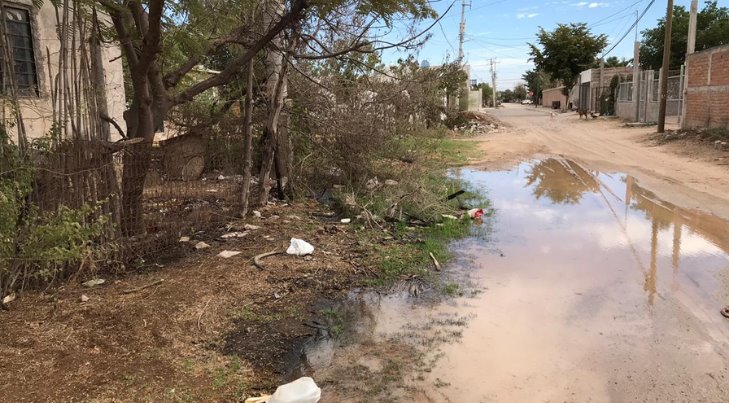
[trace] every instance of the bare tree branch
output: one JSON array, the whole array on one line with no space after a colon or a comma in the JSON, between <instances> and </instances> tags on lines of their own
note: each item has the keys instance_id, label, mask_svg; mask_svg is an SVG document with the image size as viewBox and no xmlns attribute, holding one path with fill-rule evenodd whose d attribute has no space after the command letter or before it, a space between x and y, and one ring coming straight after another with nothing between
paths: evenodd
<instances>
[{"instance_id":1,"label":"bare tree branch","mask_svg":"<svg viewBox=\"0 0 729 403\"><path fill-rule=\"evenodd\" d=\"M302 13L308 6L307 0L294 0L290 10L263 36L256 41L245 53L231 61L227 67L219 73L186 89L172 99L172 105L183 103L190 100L195 96L208 89L228 83L243 67L277 35L287 27L292 24L300 18Z\"/></svg>"}]
</instances>

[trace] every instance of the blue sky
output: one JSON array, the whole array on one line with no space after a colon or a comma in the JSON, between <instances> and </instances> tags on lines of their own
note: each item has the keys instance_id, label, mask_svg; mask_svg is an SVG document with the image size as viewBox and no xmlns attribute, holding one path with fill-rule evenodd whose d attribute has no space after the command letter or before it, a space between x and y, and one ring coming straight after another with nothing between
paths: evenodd
<instances>
[{"instance_id":1,"label":"blue sky","mask_svg":"<svg viewBox=\"0 0 729 403\"><path fill-rule=\"evenodd\" d=\"M466 40L464 47L466 62L472 66L472 78L490 82L489 58L497 59L497 89L511 88L521 82L522 73L533 67L528 61L529 49L525 42L536 43L535 36L539 26L551 31L558 23L583 22L589 25L593 33L608 35L610 47L624 34L635 20L636 10L643 11L651 0L604 0L598 1L560 0L537 1L533 0L471 0L471 7L466 10ZM448 57L453 61L457 56L461 1L457 0L455 5L432 31L433 36L420 53L419 60L427 59L431 64L440 64ZM639 31L656 26L658 19L665 15L667 0L657 0L638 24ZM634 35L632 31L608 56L632 58ZM442 0L431 3L441 15L454 0ZM675 4L689 8L690 0L674 0ZM699 8L704 7L701 0Z\"/></svg>"}]
</instances>

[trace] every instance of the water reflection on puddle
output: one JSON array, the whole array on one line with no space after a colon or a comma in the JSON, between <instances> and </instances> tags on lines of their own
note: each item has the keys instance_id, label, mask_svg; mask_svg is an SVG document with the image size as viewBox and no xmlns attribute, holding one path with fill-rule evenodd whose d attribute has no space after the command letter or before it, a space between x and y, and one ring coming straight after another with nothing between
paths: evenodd
<instances>
[{"instance_id":1,"label":"water reflection on puddle","mask_svg":"<svg viewBox=\"0 0 729 403\"><path fill-rule=\"evenodd\" d=\"M474 402L483 401L565 401L684 400L729 401L729 388L723 388L729 376L729 323L717 311L729 302L729 223L716 217L661 201L629 175L596 172L569 160L550 159L525 163L510 171L487 172L464 169L454 174L487 193L496 210L493 223L493 240L473 239L454 245L461 258L449 270L475 283L484 292L435 306L416 304L402 296L380 297L364 305L368 317L363 338L346 348L349 357L367 358L379 343L395 340L418 340L435 359L429 369L412 376L400 397L405 400ZM452 318L466 318L466 325L440 343L422 343L423 331L412 331L427 323L453 328ZM312 372L342 364L334 345L325 360L313 359L324 350L311 349Z\"/></svg>"}]
</instances>

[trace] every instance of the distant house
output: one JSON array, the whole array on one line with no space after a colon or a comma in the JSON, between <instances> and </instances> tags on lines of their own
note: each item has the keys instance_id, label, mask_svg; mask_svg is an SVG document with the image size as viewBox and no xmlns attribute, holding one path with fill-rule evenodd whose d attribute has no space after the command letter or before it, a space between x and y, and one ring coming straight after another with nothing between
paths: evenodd
<instances>
[{"instance_id":1,"label":"distant house","mask_svg":"<svg viewBox=\"0 0 729 403\"><path fill-rule=\"evenodd\" d=\"M60 32L56 9L50 1L17 0L4 2L7 41L12 49L11 53L14 59L14 76L10 77L11 72L2 70L2 96L6 98L12 93L10 83L14 80L20 111L22 115L27 137L31 139L40 137L51 132L54 122L54 98L56 111L62 103L59 95L62 42L59 38ZM125 130L123 113L126 108L121 51L115 44L102 43L96 56L100 66L95 72L103 75L103 101L105 105L99 105L98 110L103 111L106 118L114 119L120 129ZM66 76L71 84L68 93L72 93L79 87L74 84L84 82L85 87L89 85L89 74L85 75L77 74L85 68L90 73L90 57L81 58L81 48L87 56L91 55L88 43L89 38L81 38L78 29L66 29L67 38L75 36L75 49L67 47L67 65L65 69ZM108 141L120 138L118 131L113 127L109 132ZM9 114L6 106L4 119L9 123ZM17 131L9 124L12 133L17 137ZM87 112L83 107L78 106L78 111ZM98 86L88 92L99 90ZM94 95L86 95L90 100Z\"/></svg>"},{"instance_id":2,"label":"distant house","mask_svg":"<svg viewBox=\"0 0 729 403\"><path fill-rule=\"evenodd\" d=\"M603 93L607 92L612 78L615 75L628 76L633 74L633 67L611 67L609 68L597 68L584 71L580 74L579 80L577 86L577 93L570 100L574 107L577 107L595 112L599 112L600 108L600 98Z\"/></svg>"},{"instance_id":3,"label":"distant house","mask_svg":"<svg viewBox=\"0 0 729 403\"><path fill-rule=\"evenodd\" d=\"M567 97L564 93L564 85L559 87L550 89L543 90L542 95L542 106L544 107L558 109L563 111L568 109L568 102Z\"/></svg>"}]
</instances>

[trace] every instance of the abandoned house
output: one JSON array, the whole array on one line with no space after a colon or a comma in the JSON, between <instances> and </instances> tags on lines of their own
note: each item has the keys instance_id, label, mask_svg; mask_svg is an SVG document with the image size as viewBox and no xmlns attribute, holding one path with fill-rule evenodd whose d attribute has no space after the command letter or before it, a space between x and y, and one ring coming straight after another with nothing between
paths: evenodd
<instances>
[{"instance_id":1,"label":"abandoned house","mask_svg":"<svg viewBox=\"0 0 729 403\"><path fill-rule=\"evenodd\" d=\"M111 141L119 139L125 128L123 113L126 107L121 52L116 44L101 40L94 35L97 22L80 13L59 11L48 1L19 0L4 3L5 34L10 52L1 52L14 58L13 69L2 68L2 90L4 99L11 99L13 82L27 139L34 139L47 135L59 126L53 122L66 122L66 132L79 137L93 137ZM11 109L6 102L4 109L3 122L16 140L18 134ZM107 17L99 15L98 20L102 21ZM10 66L10 63L0 63L0 66Z\"/></svg>"}]
</instances>

